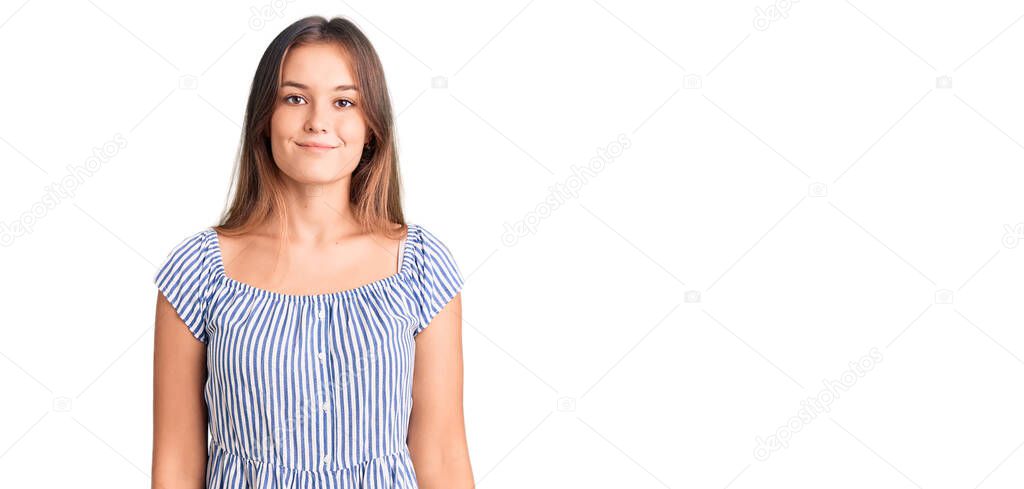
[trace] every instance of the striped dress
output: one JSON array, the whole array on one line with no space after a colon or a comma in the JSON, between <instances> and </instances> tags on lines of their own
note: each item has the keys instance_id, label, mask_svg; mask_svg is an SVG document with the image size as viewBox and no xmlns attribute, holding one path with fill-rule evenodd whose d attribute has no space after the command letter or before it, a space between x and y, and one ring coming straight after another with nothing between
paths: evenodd
<instances>
[{"instance_id":1,"label":"striped dress","mask_svg":"<svg viewBox=\"0 0 1024 489\"><path fill-rule=\"evenodd\" d=\"M216 230L208 227L183 239L170 251L153 280L197 340L205 343L208 376L203 389L209 420L209 450L206 481L208 488L312 489L317 488L417 488L416 477L407 446L416 337L460 290L464 280L451 252L441 240L420 225L410 224L400 247L396 274L352 289L316 295L293 295L265 290L227 277Z\"/></svg>"}]
</instances>

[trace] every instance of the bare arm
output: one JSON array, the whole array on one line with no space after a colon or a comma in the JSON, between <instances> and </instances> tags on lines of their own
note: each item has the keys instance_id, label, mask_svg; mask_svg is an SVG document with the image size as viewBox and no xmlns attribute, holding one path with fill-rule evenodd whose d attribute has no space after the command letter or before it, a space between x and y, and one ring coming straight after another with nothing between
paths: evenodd
<instances>
[{"instance_id":1,"label":"bare arm","mask_svg":"<svg viewBox=\"0 0 1024 489\"><path fill-rule=\"evenodd\" d=\"M205 488L205 474L207 459L207 416L203 390L206 374L206 346L194 337L162 293L158 292L156 311L154 357L152 489L192 489Z\"/></svg>"},{"instance_id":2,"label":"bare arm","mask_svg":"<svg viewBox=\"0 0 1024 489\"><path fill-rule=\"evenodd\" d=\"M413 407L410 420L408 443L419 486L424 489L462 489L475 487L467 446L463 412L463 368L461 324L461 294L457 294L417 337L413 383Z\"/></svg>"}]
</instances>

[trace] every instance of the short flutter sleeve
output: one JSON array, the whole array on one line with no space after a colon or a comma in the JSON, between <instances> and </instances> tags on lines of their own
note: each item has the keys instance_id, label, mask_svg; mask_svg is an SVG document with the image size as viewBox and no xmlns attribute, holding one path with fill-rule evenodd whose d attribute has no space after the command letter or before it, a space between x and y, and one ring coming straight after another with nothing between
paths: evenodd
<instances>
[{"instance_id":1,"label":"short flutter sleeve","mask_svg":"<svg viewBox=\"0 0 1024 489\"><path fill-rule=\"evenodd\" d=\"M209 251L209 240L205 230L194 234L180 241L168 254L154 277L154 282L177 313L194 337L203 343L207 342L206 324L208 317L207 311L212 273L211 259Z\"/></svg>"},{"instance_id":2,"label":"short flutter sleeve","mask_svg":"<svg viewBox=\"0 0 1024 489\"><path fill-rule=\"evenodd\" d=\"M420 226L418 240L412 244L417 247L416 252L417 257L415 270L418 319L419 323L414 331L413 336L417 335L425 329L439 312L462 290L463 278L453 255L447 246L435 235Z\"/></svg>"}]
</instances>

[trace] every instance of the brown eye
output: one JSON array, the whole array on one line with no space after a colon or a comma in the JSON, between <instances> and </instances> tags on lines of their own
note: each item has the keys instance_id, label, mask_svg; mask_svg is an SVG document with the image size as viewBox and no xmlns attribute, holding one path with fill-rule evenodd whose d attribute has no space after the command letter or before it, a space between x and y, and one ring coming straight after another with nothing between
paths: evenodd
<instances>
[{"instance_id":1,"label":"brown eye","mask_svg":"<svg viewBox=\"0 0 1024 489\"><path fill-rule=\"evenodd\" d=\"M335 102L336 104L343 103L347 103L350 104L346 107L349 107L354 106L354 102L351 101L346 99L340 99ZM347 106L342 106L343 108Z\"/></svg>"},{"instance_id":2,"label":"brown eye","mask_svg":"<svg viewBox=\"0 0 1024 489\"><path fill-rule=\"evenodd\" d=\"M286 103L295 105L305 103L305 100L301 96L295 95L290 95L283 98Z\"/></svg>"}]
</instances>

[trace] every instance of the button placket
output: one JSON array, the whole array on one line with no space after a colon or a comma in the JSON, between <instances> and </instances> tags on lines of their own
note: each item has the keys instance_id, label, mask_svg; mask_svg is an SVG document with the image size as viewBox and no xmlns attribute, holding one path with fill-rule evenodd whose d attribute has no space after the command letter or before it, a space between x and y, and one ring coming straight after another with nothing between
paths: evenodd
<instances>
[{"instance_id":1,"label":"button placket","mask_svg":"<svg viewBox=\"0 0 1024 489\"><path fill-rule=\"evenodd\" d=\"M319 348L316 355L322 367L322 387L323 397L320 404L321 413L325 416L329 415L330 405L329 401L331 393L330 385L333 385L330 374L330 369L326 362L327 356L325 352L327 339L326 328L325 314L326 304L316 304L314 313L318 320L316 337ZM325 455L325 458L329 456Z\"/></svg>"},{"instance_id":2,"label":"button placket","mask_svg":"<svg viewBox=\"0 0 1024 489\"><path fill-rule=\"evenodd\" d=\"M326 329L324 327L326 324L325 319L326 315L325 310L326 306L323 304L317 304L314 311L315 315L318 319L317 323L320 328L319 331L321 332L318 336L318 341L322 346L324 342L324 336L322 333ZM326 355L322 347L317 351L316 356L321 363L325 363Z\"/></svg>"},{"instance_id":3,"label":"button placket","mask_svg":"<svg viewBox=\"0 0 1024 489\"><path fill-rule=\"evenodd\" d=\"M331 373L331 367L327 360L327 352L331 343L329 339L331 335L327 326L326 315L327 303L318 301L313 306L312 310L314 327L312 333L314 341L316 357L320 366L320 384L321 397L319 405L323 422L330 418L331 400L332 395L331 388L334 384ZM324 451L321 458L321 465L327 467L331 463L332 457L330 453Z\"/></svg>"}]
</instances>

